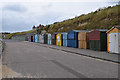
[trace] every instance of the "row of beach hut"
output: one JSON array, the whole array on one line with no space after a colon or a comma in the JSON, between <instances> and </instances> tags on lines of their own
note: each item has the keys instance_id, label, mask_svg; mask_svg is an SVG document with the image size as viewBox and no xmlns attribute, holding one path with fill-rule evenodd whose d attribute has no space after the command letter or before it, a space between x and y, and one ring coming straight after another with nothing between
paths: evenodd
<instances>
[{"instance_id":1,"label":"row of beach hut","mask_svg":"<svg viewBox=\"0 0 120 80\"><path fill-rule=\"evenodd\" d=\"M99 51L108 51L110 53L120 53L120 26L115 26L109 30L98 29L90 31L82 30L71 30L70 32L66 33L60 33L58 32L50 34L50 33L41 34L37 35L37 34L34 35L29 37L29 41L32 42L36 42L45 44L54 45L60 46L71 47L75 48L88 49Z\"/></svg>"}]
</instances>

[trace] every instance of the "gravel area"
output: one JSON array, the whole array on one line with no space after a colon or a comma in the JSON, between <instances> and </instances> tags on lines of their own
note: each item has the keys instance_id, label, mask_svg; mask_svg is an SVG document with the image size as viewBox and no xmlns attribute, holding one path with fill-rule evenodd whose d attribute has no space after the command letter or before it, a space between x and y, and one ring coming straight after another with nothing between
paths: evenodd
<instances>
[{"instance_id":1,"label":"gravel area","mask_svg":"<svg viewBox=\"0 0 120 80\"><path fill-rule=\"evenodd\" d=\"M0 41L0 57L2 53L2 51L3 51L5 46L5 42L1 40Z\"/></svg>"},{"instance_id":2,"label":"gravel area","mask_svg":"<svg viewBox=\"0 0 120 80\"><path fill-rule=\"evenodd\" d=\"M0 55L2 51L2 41L0 39Z\"/></svg>"},{"instance_id":3,"label":"gravel area","mask_svg":"<svg viewBox=\"0 0 120 80\"><path fill-rule=\"evenodd\" d=\"M5 42L1 40L0 41L0 79L2 79L2 73L3 75L2 70L3 66L2 65L2 58L1 57L3 56L1 56L5 46Z\"/></svg>"},{"instance_id":4,"label":"gravel area","mask_svg":"<svg viewBox=\"0 0 120 80\"><path fill-rule=\"evenodd\" d=\"M2 49L2 41L0 39L0 79L2 79L2 61L1 57Z\"/></svg>"}]
</instances>

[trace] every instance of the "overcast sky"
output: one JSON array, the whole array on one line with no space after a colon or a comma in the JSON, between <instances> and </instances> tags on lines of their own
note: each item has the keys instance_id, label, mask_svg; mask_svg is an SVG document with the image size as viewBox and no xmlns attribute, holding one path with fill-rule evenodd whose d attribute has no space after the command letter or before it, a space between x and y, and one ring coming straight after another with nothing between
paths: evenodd
<instances>
[{"instance_id":1,"label":"overcast sky","mask_svg":"<svg viewBox=\"0 0 120 80\"><path fill-rule=\"evenodd\" d=\"M116 5L118 0L117 0L113 2L112 0L108 1L110 0L103 1L105 0L91 0L91 3L90 0L84 0L84 3L83 0L1 0L0 5L0 25L2 29L0 29L4 32L19 32L24 31L31 30L33 25L37 25L36 26L40 24L46 25L51 24L55 22L59 22L67 19L74 18L76 16L80 16L82 14L86 14L96 10L104 7Z\"/></svg>"}]
</instances>

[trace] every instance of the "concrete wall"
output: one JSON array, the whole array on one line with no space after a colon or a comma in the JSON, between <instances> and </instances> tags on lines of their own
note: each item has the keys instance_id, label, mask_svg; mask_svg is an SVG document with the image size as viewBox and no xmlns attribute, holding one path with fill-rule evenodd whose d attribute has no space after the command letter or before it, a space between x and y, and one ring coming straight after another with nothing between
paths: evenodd
<instances>
[{"instance_id":1,"label":"concrete wall","mask_svg":"<svg viewBox=\"0 0 120 80\"><path fill-rule=\"evenodd\" d=\"M18 35L12 36L12 38L10 39L14 40L25 41L27 36L26 34L21 34L23 35Z\"/></svg>"}]
</instances>

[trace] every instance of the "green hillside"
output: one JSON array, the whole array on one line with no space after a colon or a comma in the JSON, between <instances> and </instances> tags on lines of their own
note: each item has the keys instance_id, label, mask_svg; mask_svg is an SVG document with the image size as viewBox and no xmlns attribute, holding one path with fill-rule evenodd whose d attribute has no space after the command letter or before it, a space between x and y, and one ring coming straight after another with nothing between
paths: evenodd
<instances>
[{"instance_id":1,"label":"green hillside","mask_svg":"<svg viewBox=\"0 0 120 80\"><path fill-rule=\"evenodd\" d=\"M30 33L34 31L35 30L31 30L29 31L21 32L11 33L7 35L6 34L6 39L10 39L12 36L17 35Z\"/></svg>"},{"instance_id":2,"label":"green hillside","mask_svg":"<svg viewBox=\"0 0 120 80\"><path fill-rule=\"evenodd\" d=\"M72 19L61 21L63 22L57 22L53 24L45 26L46 27L42 28L48 32L52 33L53 32L67 32L73 29L77 29L75 30L82 29L86 30L97 29L109 29L113 26L116 25L120 25L120 22L119 24L118 19L120 19L120 10L118 10L120 7L120 5L117 5L115 6L102 9L98 9L97 11L89 13L89 14L79 16Z\"/></svg>"}]
</instances>

